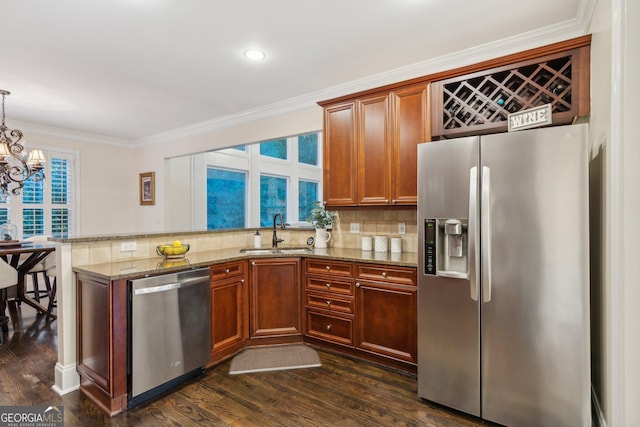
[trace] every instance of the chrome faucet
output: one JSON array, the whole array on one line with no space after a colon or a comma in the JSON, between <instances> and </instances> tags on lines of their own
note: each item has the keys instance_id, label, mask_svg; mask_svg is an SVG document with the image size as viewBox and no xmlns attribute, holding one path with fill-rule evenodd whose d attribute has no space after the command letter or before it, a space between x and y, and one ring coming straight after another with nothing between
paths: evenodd
<instances>
[{"instance_id":1,"label":"chrome faucet","mask_svg":"<svg viewBox=\"0 0 640 427\"><path fill-rule=\"evenodd\" d=\"M277 227L276 229L277 222L277 218L280 217L280 225L281 229L285 230L285 225L284 220L281 214L280 215L279 213L274 215L273 222L273 233L272 244L272 248L277 248L278 243L283 242L284 240L277 237Z\"/></svg>"}]
</instances>

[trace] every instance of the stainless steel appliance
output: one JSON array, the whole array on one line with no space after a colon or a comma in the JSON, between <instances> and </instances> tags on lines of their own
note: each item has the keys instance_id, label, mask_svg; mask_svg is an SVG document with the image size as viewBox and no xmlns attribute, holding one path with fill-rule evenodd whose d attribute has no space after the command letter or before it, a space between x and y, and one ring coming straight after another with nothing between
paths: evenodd
<instances>
[{"instance_id":1,"label":"stainless steel appliance","mask_svg":"<svg viewBox=\"0 0 640 427\"><path fill-rule=\"evenodd\" d=\"M203 367L210 360L211 335L210 269L205 268L190 271L151 277L130 281L130 300L129 367L130 378L129 389L129 407L134 406L165 391L188 378L202 371Z\"/></svg>"},{"instance_id":2,"label":"stainless steel appliance","mask_svg":"<svg viewBox=\"0 0 640 427\"><path fill-rule=\"evenodd\" d=\"M420 235L418 306L418 390L421 397L497 423L512 426L590 426L589 260L588 231L588 158L587 125L575 125L424 143L418 147L418 222Z\"/></svg>"}]
</instances>

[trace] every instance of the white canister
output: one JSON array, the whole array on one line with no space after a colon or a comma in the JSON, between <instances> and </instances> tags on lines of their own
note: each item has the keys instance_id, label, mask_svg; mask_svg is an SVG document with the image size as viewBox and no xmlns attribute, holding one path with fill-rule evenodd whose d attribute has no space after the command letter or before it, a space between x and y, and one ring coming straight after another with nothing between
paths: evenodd
<instances>
[{"instance_id":1,"label":"white canister","mask_svg":"<svg viewBox=\"0 0 640 427\"><path fill-rule=\"evenodd\" d=\"M375 251L378 252L387 252L388 250L388 240L387 236L375 236L374 239L374 243Z\"/></svg>"},{"instance_id":2,"label":"white canister","mask_svg":"<svg viewBox=\"0 0 640 427\"><path fill-rule=\"evenodd\" d=\"M362 251L371 251L372 249L372 237L370 236L363 236L361 245Z\"/></svg>"},{"instance_id":3,"label":"white canister","mask_svg":"<svg viewBox=\"0 0 640 427\"><path fill-rule=\"evenodd\" d=\"M391 238L391 252L394 253L401 253L402 251L402 239L398 237L393 237L395 238Z\"/></svg>"}]
</instances>

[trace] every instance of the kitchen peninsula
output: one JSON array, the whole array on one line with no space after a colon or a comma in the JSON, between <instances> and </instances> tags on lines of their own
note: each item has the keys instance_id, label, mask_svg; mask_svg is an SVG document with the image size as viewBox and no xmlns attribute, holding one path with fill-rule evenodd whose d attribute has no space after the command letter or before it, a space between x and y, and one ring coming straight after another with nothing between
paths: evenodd
<instances>
[{"instance_id":1,"label":"kitchen peninsula","mask_svg":"<svg viewBox=\"0 0 640 427\"><path fill-rule=\"evenodd\" d=\"M111 416L128 409L127 350L127 280L209 266L211 271L212 309L212 349L209 367L229 357L248 346L292 342L306 342L382 363L411 372L415 372L417 340L415 271L417 256L415 252L393 253L334 247L303 255L279 254L258 255L241 253L239 249L250 246L250 235L245 229L223 232L196 232L67 239L58 239L57 244L68 249L60 255L73 254L73 300L77 296L77 365L81 391ZM256 316L254 300L259 299L268 306L275 303L267 299L272 292L261 294L267 285L275 292L286 292L285 302L294 307L280 307L289 313L287 320L294 319L293 324L270 332L252 326L265 319ZM192 247L184 259L168 259L155 255L155 246L178 238ZM288 246L302 246L311 231L307 229L288 229L280 233ZM269 274L261 276L259 268L277 269L284 264L292 280L268 281ZM219 308L235 304L232 315L222 319ZM127 249L135 246L135 251L121 251L124 242ZM270 319L266 323L273 324L281 319Z\"/></svg>"}]
</instances>

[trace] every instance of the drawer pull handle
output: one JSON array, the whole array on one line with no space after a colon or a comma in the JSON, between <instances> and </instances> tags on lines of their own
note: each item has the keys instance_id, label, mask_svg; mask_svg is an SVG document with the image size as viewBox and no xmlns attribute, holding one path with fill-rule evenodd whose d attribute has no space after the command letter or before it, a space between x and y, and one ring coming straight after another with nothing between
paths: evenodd
<instances>
[{"instance_id":1,"label":"drawer pull handle","mask_svg":"<svg viewBox=\"0 0 640 427\"><path fill-rule=\"evenodd\" d=\"M383 272L382 275L385 279L387 277L387 273L385 272Z\"/></svg>"},{"instance_id":2,"label":"drawer pull handle","mask_svg":"<svg viewBox=\"0 0 640 427\"><path fill-rule=\"evenodd\" d=\"M326 330L329 331L331 330L332 326L332 324L327 324L326 326Z\"/></svg>"},{"instance_id":3,"label":"drawer pull handle","mask_svg":"<svg viewBox=\"0 0 640 427\"><path fill-rule=\"evenodd\" d=\"M331 285L330 283L326 283L327 290L328 289L332 286Z\"/></svg>"},{"instance_id":4,"label":"drawer pull handle","mask_svg":"<svg viewBox=\"0 0 640 427\"><path fill-rule=\"evenodd\" d=\"M225 274L229 274L230 273L230 269L228 268L225 269Z\"/></svg>"},{"instance_id":5,"label":"drawer pull handle","mask_svg":"<svg viewBox=\"0 0 640 427\"><path fill-rule=\"evenodd\" d=\"M326 303L329 307L331 305L331 301L329 300L327 300Z\"/></svg>"},{"instance_id":6,"label":"drawer pull handle","mask_svg":"<svg viewBox=\"0 0 640 427\"><path fill-rule=\"evenodd\" d=\"M331 267L327 265L325 268L327 271L330 271Z\"/></svg>"}]
</instances>

